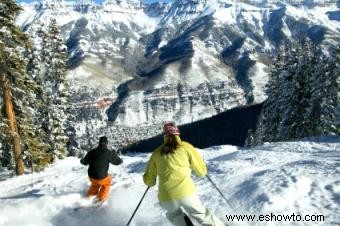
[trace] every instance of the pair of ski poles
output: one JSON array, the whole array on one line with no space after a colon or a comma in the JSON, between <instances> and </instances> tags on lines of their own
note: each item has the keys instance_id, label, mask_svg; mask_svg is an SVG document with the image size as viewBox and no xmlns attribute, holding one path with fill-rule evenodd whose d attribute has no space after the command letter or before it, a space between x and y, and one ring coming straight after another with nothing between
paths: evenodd
<instances>
[{"instance_id":1,"label":"pair of ski poles","mask_svg":"<svg viewBox=\"0 0 340 226\"><path fill-rule=\"evenodd\" d=\"M151 187L147 187L147 188L142 197L133 213L126 226L129 226L138 209L142 202L145 196L150 188ZM232 208L227 199L223 194L219 188L217 186L212 180L209 175L206 175L206 176L210 182L211 182L214 187L219 193L228 205L231 209Z\"/></svg>"}]
</instances>

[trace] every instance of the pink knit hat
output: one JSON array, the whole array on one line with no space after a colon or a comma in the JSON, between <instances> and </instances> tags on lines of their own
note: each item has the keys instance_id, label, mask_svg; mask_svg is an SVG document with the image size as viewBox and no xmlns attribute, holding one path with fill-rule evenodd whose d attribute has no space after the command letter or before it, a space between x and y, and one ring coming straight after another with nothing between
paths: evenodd
<instances>
[{"instance_id":1,"label":"pink knit hat","mask_svg":"<svg viewBox=\"0 0 340 226\"><path fill-rule=\"evenodd\" d=\"M176 122L165 122L164 126L163 127L163 131L164 135L179 135L180 133L180 132L178 128L175 123Z\"/></svg>"}]
</instances>

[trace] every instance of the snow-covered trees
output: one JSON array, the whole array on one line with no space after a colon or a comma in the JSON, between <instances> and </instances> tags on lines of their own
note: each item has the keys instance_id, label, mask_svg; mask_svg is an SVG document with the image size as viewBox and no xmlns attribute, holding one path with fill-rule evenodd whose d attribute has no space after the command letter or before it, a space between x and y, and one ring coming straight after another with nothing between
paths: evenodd
<instances>
[{"instance_id":1,"label":"snow-covered trees","mask_svg":"<svg viewBox=\"0 0 340 226\"><path fill-rule=\"evenodd\" d=\"M69 103L69 99L70 91L68 82L66 79L66 63L67 51L63 40L57 27L56 20L52 19L47 26L44 24L38 24L29 28L32 30L28 33L32 34L32 38L35 42L35 51L32 52L33 59L29 61L32 62L29 66L29 70L36 81L42 86L43 90L38 96L42 103L40 110L42 115L41 117L40 124L44 131L47 137L46 140L50 147L49 150L52 159L64 157L66 154L73 155L77 152L75 149L77 145L75 139L74 119L71 113L72 109L72 104Z\"/></svg>"},{"instance_id":2,"label":"snow-covered trees","mask_svg":"<svg viewBox=\"0 0 340 226\"><path fill-rule=\"evenodd\" d=\"M0 23L2 26L0 30L0 73L1 88L3 96L3 102L2 107L5 111L1 112L2 116L7 118L8 127L4 132L7 136L2 137L8 137L12 142L13 157L15 161L16 169L16 174L20 175L24 173L24 160L25 154L22 150L27 150L27 146L31 147L29 142L38 140L34 130L33 123L31 119L33 107L30 105L30 101L35 98L34 92L37 87L34 81L26 74L26 67L27 63L24 58L24 52L29 46L29 41L26 35L15 25L14 20L15 16L21 9L13 0L0 0ZM6 159L9 154L9 149L3 150L2 157L2 163L6 163L11 162ZM8 146L4 141L2 145Z\"/></svg>"},{"instance_id":3,"label":"snow-covered trees","mask_svg":"<svg viewBox=\"0 0 340 226\"><path fill-rule=\"evenodd\" d=\"M66 64L67 50L56 24L56 19L51 19L47 32L45 32L43 37L42 56L44 71L42 77L45 95L45 101L48 115L45 129L48 134L52 152L54 157L61 158L66 155L66 144L69 140L65 134L65 128L66 128L69 115L69 86L66 77Z\"/></svg>"},{"instance_id":4,"label":"snow-covered trees","mask_svg":"<svg viewBox=\"0 0 340 226\"><path fill-rule=\"evenodd\" d=\"M335 72L337 67L335 58L331 60L327 57L323 56L319 62L314 61L314 63L319 65L312 73L310 92L310 103L306 117L307 117L313 120L309 124L309 128L313 135L336 133L338 132L335 124L336 118L336 110L338 102L337 92L339 91L339 85L336 79L339 77L339 73ZM335 56L334 52L332 55Z\"/></svg>"},{"instance_id":5,"label":"snow-covered trees","mask_svg":"<svg viewBox=\"0 0 340 226\"><path fill-rule=\"evenodd\" d=\"M64 45L56 25L56 21L52 20L47 31L40 27L35 34L40 37L42 45L32 45L30 40L14 23L16 14L22 9L14 1L0 0L0 22L2 26L0 30L0 90L2 94L0 101L0 130L1 134L0 141L0 165L11 168L14 161L16 166L16 174L24 174L24 165L35 170L39 170L55 159L65 156L68 145L68 139L65 134L66 129L71 127L69 115L68 86L66 79L66 46ZM13 149L13 154L9 151Z\"/></svg>"},{"instance_id":6,"label":"snow-covered trees","mask_svg":"<svg viewBox=\"0 0 340 226\"><path fill-rule=\"evenodd\" d=\"M47 117L46 109L46 105L43 98L44 96L44 90L41 78L40 61L40 57L39 52L35 46L31 47L33 48L27 50L26 57L28 61L27 69L27 73L30 77L36 83L35 96L29 100L30 103L32 115L31 119L33 123L34 130L31 132L38 134L36 141L30 141L27 147L28 151L24 154L27 160L27 166L31 167L32 171L36 171L44 168L48 163L52 162L53 158L49 153L50 147L47 134L42 125L43 119Z\"/></svg>"},{"instance_id":7,"label":"snow-covered trees","mask_svg":"<svg viewBox=\"0 0 340 226\"><path fill-rule=\"evenodd\" d=\"M336 53L331 53L328 57L318 49L308 40L303 44L298 42L294 47L287 46L279 51L272 68L270 75L270 80L267 87L267 91L268 99L265 101L259 122L255 133L251 135L251 139L252 144L256 144L268 141L276 141L289 140L309 136L332 134L339 132L335 125L336 121L336 110L338 102L337 93L339 89L338 76L339 64L336 63Z\"/></svg>"},{"instance_id":8,"label":"snow-covered trees","mask_svg":"<svg viewBox=\"0 0 340 226\"><path fill-rule=\"evenodd\" d=\"M338 45L336 51L336 57L335 72L337 76L337 83L339 88L340 84L340 45ZM336 128L339 134L340 132L340 91L338 88L337 94L337 105Z\"/></svg>"}]
</instances>

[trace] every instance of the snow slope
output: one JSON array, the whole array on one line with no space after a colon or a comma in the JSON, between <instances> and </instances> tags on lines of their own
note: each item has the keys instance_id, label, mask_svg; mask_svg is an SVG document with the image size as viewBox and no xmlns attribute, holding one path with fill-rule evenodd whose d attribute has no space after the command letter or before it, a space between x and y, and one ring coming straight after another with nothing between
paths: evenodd
<instances>
[{"instance_id":1,"label":"snow slope","mask_svg":"<svg viewBox=\"0 0 340 226\"><path fill-rule=\"evenodd\" d=\"M331 137L321 137L302 141L264 144L250 149L226 145L213 147L201 151L206 161L210 176L227 198L232 207L232 210L225 202L207 179L194 176L200 196L204 204L218 216L226 222L226 214L277 214L325 215L325 220L317 225L340 225L340 135ZM110 170L116 183L112 186L110 199L106 205L94 211L84 209L74 212L75 207L88 204L91 200L82 197L88 186L86 167L79 164L79 159L71 158L61 160L42 172L11 178L8 171L0 172L0 225L53 226L81 225L85 226L102 225L100 226L125 225L146 188L143 184L142 177L149 154L131 154L123 156L124 161L123 166L111 166ZM165 214L157 202L157 188L152 188L146 196L131 225L169 225L166 219ZM235 221L227 224L232 225L287 225L315 225L310 222L269 222L265 224L257 222L239 222Z\"/></svg>"}]
</instances>

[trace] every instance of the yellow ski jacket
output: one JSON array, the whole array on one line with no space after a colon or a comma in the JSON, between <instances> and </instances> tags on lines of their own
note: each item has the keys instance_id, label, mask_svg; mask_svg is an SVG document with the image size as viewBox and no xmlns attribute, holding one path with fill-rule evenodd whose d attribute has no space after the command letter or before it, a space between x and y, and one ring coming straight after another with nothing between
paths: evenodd
<instances>
[{"instance_id":1,"label":"yellow ski jacket","mask_svg":"<svg viewBox=\"0 0 340 226\"><path fill-rule=\"evenodd\" d=\"M190 195L196 192L196 188L191 176L191 170L194 170L197 175L202 177L206 175L207 169L202 157L196 149L190 144L181 140L179 136L176 135L176 139L180 144L173 154L161 155L161 151L164 144L155 149L148 163L143 179L145 184L150 187L156 185L156 177L159 176L159 186L158 197L159 201L169 201L179 199ZM166 140L166 135L164 139Z\"/></svg>"}]
</instances>

